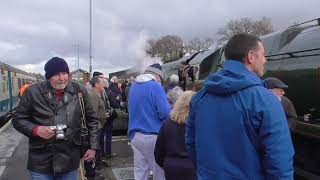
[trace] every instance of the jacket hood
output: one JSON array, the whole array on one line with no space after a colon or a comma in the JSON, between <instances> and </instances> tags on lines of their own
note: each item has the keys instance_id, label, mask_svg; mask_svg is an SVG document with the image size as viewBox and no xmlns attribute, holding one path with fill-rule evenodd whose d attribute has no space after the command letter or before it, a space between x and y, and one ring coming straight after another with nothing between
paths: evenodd
<instances>
[{"instance_id":1,"label":"jacket hood","mask_svg":"<svg viewBox=\"0 0 320 180\"><path fill-rule=\"evenodd\" d=\"M208 78L204 84L205 88L209 93L220 94L231 94L246 88L253 86L259 85L263 86L262 80L255 74L247 69L241 62L232 60L229 60L225 61L223 70L217 73L211 74Z\"/></svg>"},{"instance_id":2,"label":"jacket hood","mask_svg":"<svg viewBox=\"0 0 320 180\"><path fill-rule=\"evenodd\" d=\"M144 74L140 75L135 78L135 82L140 83L142 83L147 82L152 80L156 81L156 79L153 75L149 74Z\"/></svg>"}]
</instances>

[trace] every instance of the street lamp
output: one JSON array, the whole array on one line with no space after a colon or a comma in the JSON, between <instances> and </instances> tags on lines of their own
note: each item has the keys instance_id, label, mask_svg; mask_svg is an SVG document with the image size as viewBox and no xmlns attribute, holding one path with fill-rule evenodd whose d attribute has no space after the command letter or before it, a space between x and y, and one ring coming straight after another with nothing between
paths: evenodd
<instances>
[{"instance_id":1,"label":"street lamp","mask_svg":"<svg viewBox=\"0 0 320 180\"><path fill-rule=\"evenodd\" d=\"M89 38L89 71L91 77L92 69L92 0L89 0L90 4L89 17L90 23Z\"/></svg>"},{"instance_id":2,"label":"street lamp","mask_svg":"<svg viewBox=\"0 0 320 180\"><path fill-rule=\"evenodd\" d=\"M77 47L77 57L78 55L77 63L77 67L79 70L79 49L80 45L78 44L73 45L71 46Z\"/></svg>"}]
</instances>

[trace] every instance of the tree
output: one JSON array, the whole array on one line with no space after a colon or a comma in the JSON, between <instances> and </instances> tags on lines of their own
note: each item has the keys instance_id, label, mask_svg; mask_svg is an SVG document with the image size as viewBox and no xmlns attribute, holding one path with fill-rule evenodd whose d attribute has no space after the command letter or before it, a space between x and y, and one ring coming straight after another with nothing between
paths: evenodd
<instances>
[{"instance_id":1,"label":"tree","mask_svg":"<svg viewBox=\"0 0 320 180\"><path fill-rule=\"evenodd\" d=\"M178 36L172 35L166 35L157 40L150 40L146 43L148 43L148 46L146 50L147 54L148 54L153 57L159 57L161 58L163 62L170 62L179 59L183 53L184 47L184 43L182 39Z\"/></svg>"},{"instance_id":2,"label":"tree","mask_svg":"<svg viewBox=\"0 0 320 180\"><path fill-rule=\"evenodd\" d=\"M213 44L214 43L213 39L212 39L208 37L208 38L203 39L195 38L190 41L189 42L186 46L185 49L186 52L191 53L192 53L200 51L209 49Z\"/></svg>"},{"instance_id":3,"label":"tree","mask_svg":"<svg viewBox=\"0 0 320 180\"><path fill-rule=\"evenodd\" d=\"M244 33L260 36L273 32L273 26L270 18L264 17L263 17L259 20L254 20L250 18L246 17L238 20L232 20L228 22L226 26L218 31L218 35L222 36L221 37L218 42L218 45L224 44L226 42L235 34Z\"/></svg>"}]
</instances>

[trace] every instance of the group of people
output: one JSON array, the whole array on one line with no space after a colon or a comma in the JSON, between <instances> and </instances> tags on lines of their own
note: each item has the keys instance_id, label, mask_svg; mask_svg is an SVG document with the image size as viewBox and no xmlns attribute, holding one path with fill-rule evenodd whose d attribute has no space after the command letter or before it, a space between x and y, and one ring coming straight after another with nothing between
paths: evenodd
<instances>
[{"instance_id":1,"label":"group of people","mask_svg":"<svg viewBox=\"0 0 320 180\"><path fill-rule=\"evenodd\" d=\"M204 87L199 92L185 91L178 86L176 74L169 78L174 82L165 89L160 85L163 78L161 64L154 64L147 68L145 73L135 78L129 92L129 138L132 144L134 155L134 171L135 179L148 180L151 171L154 180L168 179L177 180L199 179L203 180L220 179L293 179L293 160L294 152L290 132L295 127L296 114L292 102L284 96L284 91L288 86L276 78L261 79L264 73L265 55L263 44L258 37L246 34L237 34L230 39L225 48L225 56L226 60L221 71L211 74L204 83Z\"/></svg>"},{"instance_id":2,"label":"group of people","mask_svg":"<svg viewBox=\"0 0 320 180\"><path fill-rule=\"evenodd\" d=\"M109 91L109 95L113 97L111 100L114 105L114 107L126 113L127 113L127 103L128 91L130 87L131 83L131 78L129 79L118 79L118 77L116 76L112 76L110 80L110 83L106 77L106 87Z\"/></svg>"},{"instance_id":3,"label":"group of people","mask_svg":"<svg viewBox=\"0 0 320 180\"><path fill-rule=\"evenodd\" d=\"M131 85L128 94L128 106L129 118L128 137L131 142L134 156L134 175L136 180L147 180L152 172L153 179L158 180L167 179L182 180L241 179L293 179L293 160L294 152L289 129L293 129L296 115L292 103L283 96L287 85L278 79L270 78L265 81L261 80L266 62L264 55L264 48L260 39L254 36L246 34L239 34L232 37L228 42L225 48L225 54L226 60L222 70L209 76L201 90L197 92L191 91L184 91L177 83L165 88L161 85L163 78L162 66L157 63L148 67L142 75L137 76ZM101 166L107 165L106 160L111 154L112 121L117 116L112 106L112 98L117 97L108 95L112 87L107 88L103 73L95 72L90 82L91 86L86 88L70 80L68 64L62 58L54 57L44 65L46 81L30 85L23 94L12 121L15 128L29 138L29 149L28 168L33 179L49 180L54 179L64 180L77 179L80 159L83 158L88 179L105 179L96 173L94 164ZM89 132L89 148L82 153L82 128L81 119L84 119ZM176 83L179 76L173 75L171 79ZM80 106L83 100L84 107Z\"/></svg>"}]
</instances>

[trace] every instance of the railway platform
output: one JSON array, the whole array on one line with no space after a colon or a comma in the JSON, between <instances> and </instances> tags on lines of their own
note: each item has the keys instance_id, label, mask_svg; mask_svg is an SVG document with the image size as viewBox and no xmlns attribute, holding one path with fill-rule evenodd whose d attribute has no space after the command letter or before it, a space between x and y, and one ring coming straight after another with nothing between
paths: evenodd
<instances>
[{"instance_id":1,"label":"railway platform","mask_svg":"<svg viewBox=\"0 0 320 180\"><path fill-rule=\"evenodd\" d=\"M0 128L0 180L30 180L30 174L26 167L27 167L28 151L28 138L23 135L14 129L10 120L7 124ZM127 136L113 136L112 141L112 152L116 153L117 155L108 160L109 167L102 168L99 172L108 180L134 180L133 167L133 152L129 141ZM320 177L309 173L301 169L302 168L295 167L295 179L300 180L316 180L320 179Z\"/></svg>"},{"instance_id":2,"label":"railway platform","mask_svg":"<svg viewBox=\"0 0 320 180\"><path fill-rule=\"evenodd\" d=\"M14 129L10 120L7 124L0 129L0 180L30 180L30 174L26 167L27 167L28 151L28 138L23 135ZM106 167L98 171L108 180L134 180L133 169L133 153L129 142L126 136L114 136L112 139L112 151L116 153L117 155L108 160L110 167Z\"/></svg>"}]
</instances>

